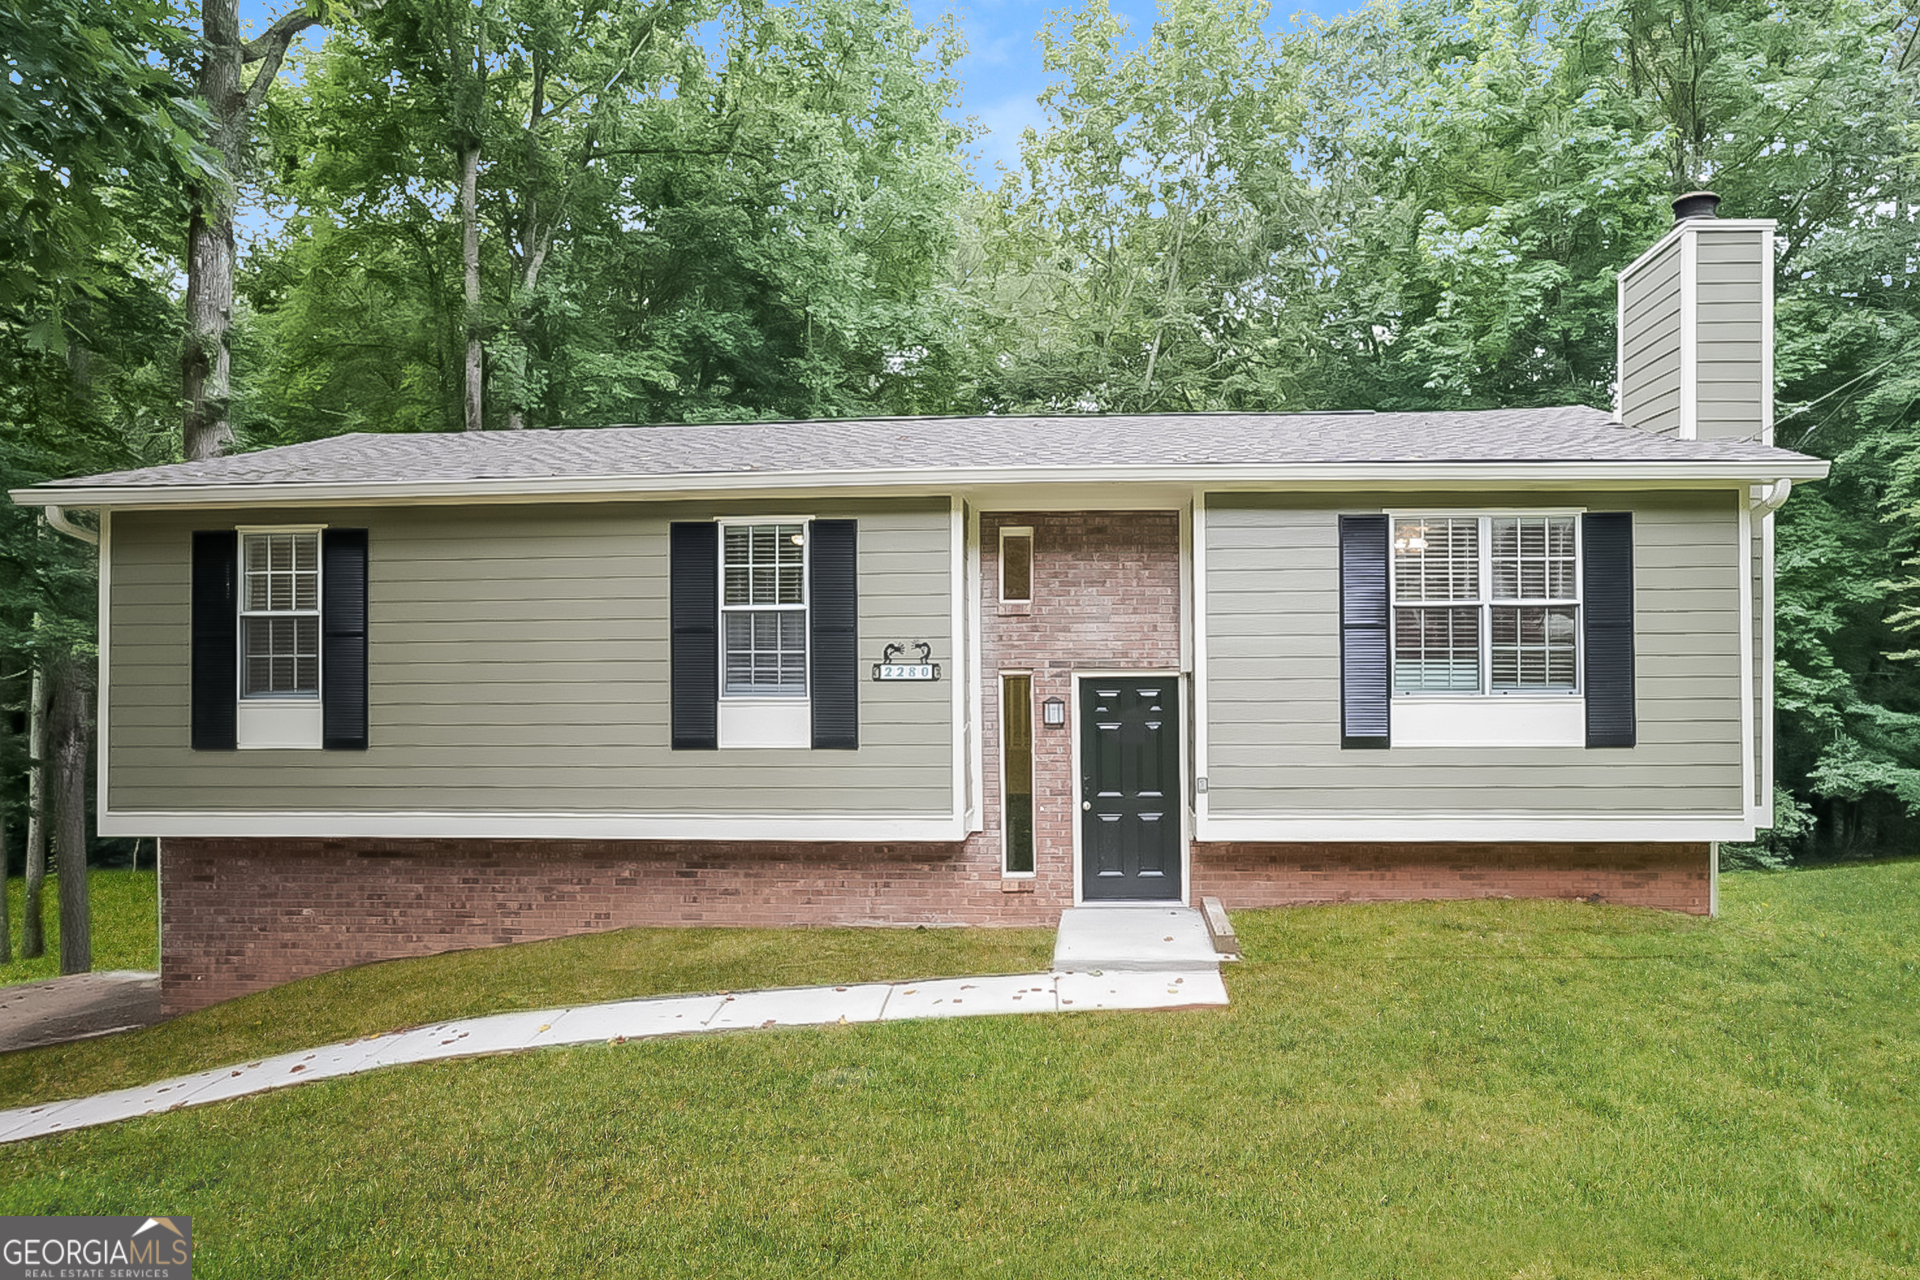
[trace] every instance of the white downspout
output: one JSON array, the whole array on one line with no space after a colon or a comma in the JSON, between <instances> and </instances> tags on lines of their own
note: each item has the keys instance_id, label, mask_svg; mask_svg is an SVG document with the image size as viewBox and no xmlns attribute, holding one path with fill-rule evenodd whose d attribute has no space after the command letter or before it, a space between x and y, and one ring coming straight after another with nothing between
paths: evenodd
<instances>
[{"instance_id":1,"label":"white downspout","mask_svg":"<svg viewBox=\"0 0 1920 1280\"><path fill-rule=\"evenodd\" d=\"M1760 495L1752 500L1752 509L1755 517L1764 517L1778 510L1789 498L1792 488L1792 480L1783 478L1769 485L1763 486Z\"/></svg>"},{"instance_id":2,"label":"white downspout","mask_svg":"<svg viewBox=\"0 0 1920 1280\"><path fill-rule=\"evenodd\" d=\"M97 547L100 540L97 532L72 523L61 506L49 505L44 508L45 518L50 526L60 532L84 542Z\"/></svg>"}]
</instances>

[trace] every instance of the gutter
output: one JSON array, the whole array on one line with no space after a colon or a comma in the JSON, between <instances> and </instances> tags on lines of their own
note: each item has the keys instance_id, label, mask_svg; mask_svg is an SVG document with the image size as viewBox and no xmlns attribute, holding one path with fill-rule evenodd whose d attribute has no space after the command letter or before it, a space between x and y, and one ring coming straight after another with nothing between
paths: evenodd
<instances>
[{"instance_id":1,"label":"gutter","mask_svg":"<svg viewBox=\"0 0 1920 1280\"><path fill-rule=\"evenodd\" d=\"M1525 462L1473 463L1410 462L1318 463L1260 466L1018 467L777 472L739 471L665 476L563 476L465 480L399 480L326 483L275 482L181 485L49 485L11 491L12 500L23 506L186 508L345 504L588 501L807 491L870 495L894 493L951 493L1000 486L1151 484L1192 486L1222 491L1284 487L1386 491L1482 484L1544 488L1612 487L1699 488L1823 479L1830 469L1825 459L1800 462Z\"/></svg>"},{"instance_id":2,"label":"gutter","mask_svg":"<svg viewBox=\"0 0 1920 1280\"><path fill-rule=\"evenodd\" d=\"M45 505L43 513L48 524L57 531L98 548L100 541L99 533L71 522L62 506L49 503ZM20 505L33 505L30 503L24 503Z\"/></svg>"},{"instance_id":3,"label":"gutter","mask_svg":"<svg viewBox=\"0 0 1920 1280\"><path fill-rule=\"evenodd\" d=\"M1783 477L1769 485L1764 486L1762 492L1752 500L1752 509L1754 514L1759 517L1770 515L1782 507L1791 494L1793 483L1791 479Z\"/></svg>"}]
</instances>

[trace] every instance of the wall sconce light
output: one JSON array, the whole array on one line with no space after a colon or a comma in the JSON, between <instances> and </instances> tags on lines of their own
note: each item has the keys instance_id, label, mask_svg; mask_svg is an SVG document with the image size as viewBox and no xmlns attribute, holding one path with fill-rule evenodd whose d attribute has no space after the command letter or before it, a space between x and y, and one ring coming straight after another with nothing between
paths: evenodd
<instances>
[{"instance_id":1,"label":"wall sconce light","mask_svg":"<svg viewBox=\"0 0 1920 1280\"><path fill-rule=\"evenodd\" d=\"M1064 727L1066 720L1066 709L1064 701L1056 697L1045 699L1042 705L1044 726L1052 728Z\"/></svg>"}]
</instances>

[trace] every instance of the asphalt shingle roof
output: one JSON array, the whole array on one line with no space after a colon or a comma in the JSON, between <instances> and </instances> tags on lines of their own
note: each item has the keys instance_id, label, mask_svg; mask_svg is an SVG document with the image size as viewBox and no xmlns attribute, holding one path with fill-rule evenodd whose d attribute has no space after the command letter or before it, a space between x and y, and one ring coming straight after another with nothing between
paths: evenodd
<instances>
[{"instance_id":1,"label":"asphalt shingle roof","mask_svg":"<svg viewBox=\"0 0 1920 1280\"><path fill-rule=\"evenodd\" d=\"M1761 463L1810 461L1798 454L1757 443L1682 440L1621 426L1600 410L1580 407L1440 412L908 418L442 434L353 434L233 456L47 483L38 489L506 481L538 479L924 471L938 475L1003 469L1276 466L1323 463Z\"/></svg>"}]
</instances>

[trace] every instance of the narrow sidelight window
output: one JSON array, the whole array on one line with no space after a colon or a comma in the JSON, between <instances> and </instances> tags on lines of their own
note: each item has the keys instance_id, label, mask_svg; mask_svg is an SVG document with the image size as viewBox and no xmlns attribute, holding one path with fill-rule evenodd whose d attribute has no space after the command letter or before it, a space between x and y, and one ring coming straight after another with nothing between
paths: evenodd
<instances>
[{"instance_id":1,"label":"narrow sidelight window","mask_svg":"<svg viewBox=\"0 0 1920 1280\"><path fill-rule=\"evenodd\" d=\"M1001 694L1002 817L1005 875L1029 875L1035 871L1033 817L1033 711L1030 673L1003 674Z\"/></svg>"},{"instance_id":2,"label":"narrow sidelight window","mask_svg":"<svg viewBox=\"0 0 1920 1280\"><path fill-rule=\"evenodd\" d=\"M243 536L244 581L241 600L242 670L241 692L244 697L317 697L320 689L320 587L319 534L315 532L250 533Z\"/></svg>"},{"instance_id":3,"label":"narrow sidelight window","mask_svg":"<svg viewBox=\"0 0 1920 1280\"><path fill-rule=\"evenodd\" d=\"M1033 533L1031 528L1010 528L1000 529L1000 600L1005 603L1028 603L1032 597Z\"/></svg>"}]
</instances>

